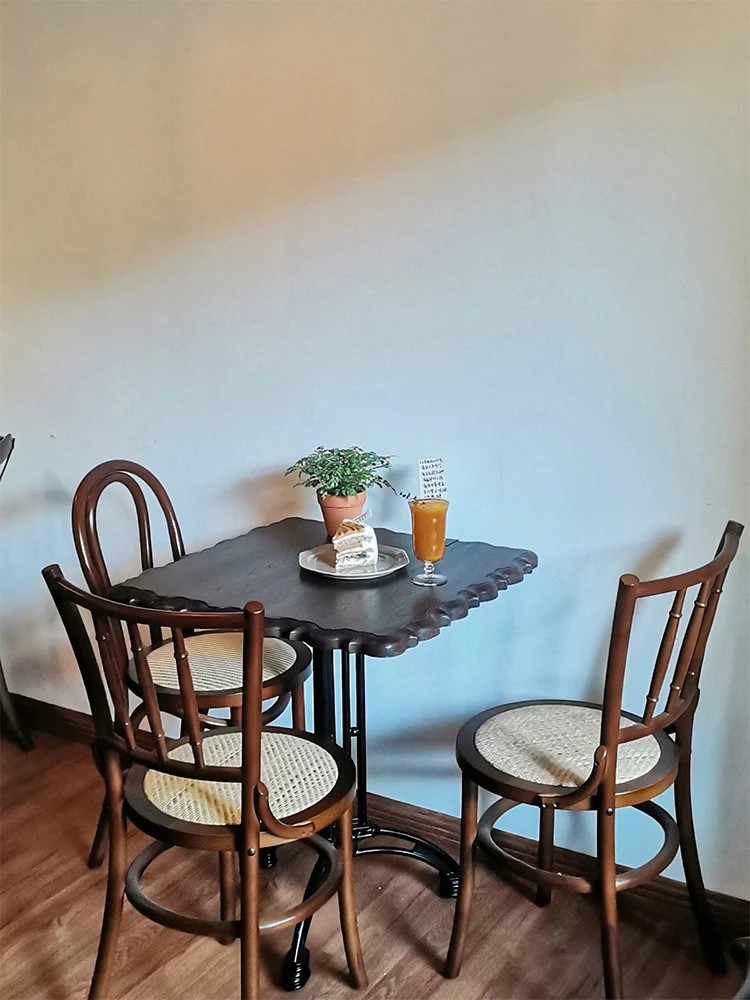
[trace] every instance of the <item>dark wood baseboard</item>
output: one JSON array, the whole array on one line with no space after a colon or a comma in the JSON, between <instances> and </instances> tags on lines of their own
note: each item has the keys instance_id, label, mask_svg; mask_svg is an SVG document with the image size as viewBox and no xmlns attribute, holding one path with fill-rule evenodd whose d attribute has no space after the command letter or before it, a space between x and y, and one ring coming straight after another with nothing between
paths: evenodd
<instances>
[{"instance_id":1,"label":"dark wood baseboard","mask_svg":"<svg viewBox=\"0 0 750 1000\"><path fill-rule=\"evenodd\" d=\"M458 852L460 826L458 818L370 793L368 800L373 819L384 826L407 829L439 843L455 856ZM48 704L29 697L16 695L14 700L20 720L27 728L83 744L92 744L94 737L93 719L88 714ZM690 919L690 905L685 883L661 876L651 882L628 891L626 895L631 904L644 912L649 911L660 918ZM708 894L716 921L722 932L729 939L747 936L750 925L750 901L709 890ZM555 859L559 870L578 875L590 874L592 861L589 856L562 848L556 848ZM500 840L505 848L527 862L536 864L536 841L509 833L503 833Z\"/></svg>"},{"instance_id":2,"label":"dark wood baseboard","mask_svg":"<svg viewBox=\"0 0 750 1000\"><path fill-rule=\"evenodd\" d=\"M405 829L437 842L455 856L459 856L460 822L458 818L370 793L368 797L372 818L381 825ZM649 912L661 919L667 917L682 921L692 919L686 884L660 875L650 882L620 894L642 913ZM716 922L723 935L729 940L748 935L750 924L750 901L709 890L708 895ZM557 870L576 875L591 876L593 860L590 856L563 848L555 847L555 861ZM537 844L533 840L514 834L504 832L499 834L499 841L504 848L525 862L537 865ZM521 886L520 880L508 879L515 885Z\"/></svg>"},{"instance_id":3,"label":"dark wood baseboard","mask_svg":"<svg viewBox=\"0 0 750 1000\"><path fill-rule=\"evenodd\" d=\"M86 745L93 743L95 735L94 722L90 714L46 703L24 695L12 695L18 716L27 729L34 730Z\"/></svg>"}]
</instances>

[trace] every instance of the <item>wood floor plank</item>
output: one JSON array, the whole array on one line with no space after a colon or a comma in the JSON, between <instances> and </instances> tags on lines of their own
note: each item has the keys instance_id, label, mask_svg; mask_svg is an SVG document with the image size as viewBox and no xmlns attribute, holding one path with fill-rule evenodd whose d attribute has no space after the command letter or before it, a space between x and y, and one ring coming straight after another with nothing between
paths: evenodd
<instances>
[{"instance_id":1,"label":"wood floor plank","mask_svg":"<svg viewBox=\"0 0 750 1000\"><path fill-rule=\"evenodd\" d=\"M453 982L440 975L450 935L454 903L437 896L435 873L410 860L372 856L355 861L355 885L363 950L371 983L361 1000L465 1000L595 998L603 996L596 900L556 893L550 906L541 910L480 862L470 934L462 974ZM0 996L5 1000L77 1000L87 994L95 957L104 899L106 868L90 872L85 862L101 802L102 786L87 748L40 734L35 751L27 754L4 742L0 759L0 804L2 808L0 938ZM174 932L147 921L126 903L112 988L112 1000L226 1000L239 997L239 947ZM647 920L625 896L621 906L621 932L627 997L718 1000L734 996L742 978L737 968L717 979L703 967L689 916ZM167 906L218 917L217 857L174 848L155 862L143 883L148 892ZM332 900L315 916L309 941L313 959L313 974L299 1000L343 1000L357 996L348 983L336 903ZM312 862L309 850L293 845L280 850L280 865L262 875L264 904L269 907L299 900ZM272 1000L290 997L276 984L291 934L287 931L263 937L262 995ZM127 834L131 858L148 842L138 830ZM455 852L449 825L432 835Z\"/></svg>"}]
</instances>

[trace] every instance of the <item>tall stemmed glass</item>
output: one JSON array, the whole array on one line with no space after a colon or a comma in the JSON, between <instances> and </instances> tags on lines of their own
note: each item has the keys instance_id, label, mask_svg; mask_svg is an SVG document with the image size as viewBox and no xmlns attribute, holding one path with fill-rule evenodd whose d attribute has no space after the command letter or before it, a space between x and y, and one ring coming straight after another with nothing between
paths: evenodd
<instances>
[{"instance_id":1,"label":"tall stemmed glass","mask_svg":"<svg viewBox=\"0 0 750 1000\"><path fill-rule=\"evenodd\" d=\"M446 517L449 504L447 500L437 499L413 499L409 501L412 519L413 548L416 558L424 562L424 571L411 578L414 585L433 587L447 583L447 578L435 572L434 564L444 556L446 533Z\"/></svg>"}]
</instances>

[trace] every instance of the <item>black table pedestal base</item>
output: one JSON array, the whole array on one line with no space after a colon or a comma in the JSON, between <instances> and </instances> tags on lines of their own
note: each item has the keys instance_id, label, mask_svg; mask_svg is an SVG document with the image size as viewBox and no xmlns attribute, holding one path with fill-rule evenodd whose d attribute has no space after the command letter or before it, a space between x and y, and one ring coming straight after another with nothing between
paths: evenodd
<instances>
[{"instance_id":1,"label":"black table pedestal base","mask_svg":"<svg viewBox=\"0 0 750 1000\"><path fill-rule=\"evenodd\" d=\"M354 827L354 850L355 856L370 854L389 855L413 858L430 866L436 870L439 876L438 893L442 898L457 898L459 883L459 867L453 858L436 844L411 832L382 827L372 823ZM361 843L374 837L385 837L410 842L413 846L407 847Z\"/></svg>"},{"instance_id":2,"label":"black table pedestal base","mask_svg":"<svg viewBox=\"0 0 750 1000\"><path fill-rule=\"evenodd\" d=\"M311 974L310 953L306 946L306 941L313 917L309 917L296 926L291 947L285 957L282 970L281 983L282 987L288 991L295 991L301 989L307 982ZM304 894L305 899L309 898L319 887L325 879L328 873L328 865L324 856L319 856L311 872Z\"/></svg>"},{"instance_id":3,"label":"black table pedestal base","mask_svg":"<svg viewBox=\"0 0 750 1000\"><path fill-rule=\"evenodd\" d=\"M362 825L358 821L353 830L353 851L356 858L365 854L397 856L416 859L435 869L438 874L438 894L444 898L457 898L459 886L459 866L447 852L432 842L412 833L385 827L367 821ZM310 953L305 944L312 917L296 926L292 945L284 960L281 979L281 986L290 992L299 990L306 984L311 974ZM362 843L376 837L384 837L410 842L412 847ZM305 899L316 890L323 874L313 868L305 893Z\"/></svg>"},{"instance_id":4,"label":"black table pedestal base","mask_svg":"<svg viewBox=\"0 0 750 1000\"><path fill-rule=\"evenodd\" d=\"M262 870L270 870L277 866L277 850L274 846L269 848L261 849L259 853L259 865Z\"/></svg>"},{"instance_id":5,"label":"black table pedestal base","mask_svg":"<svg viewBox=\"0 0 750 1000\"><path fill-rule=\"evenodd\" d=\"M306 984L311 974L310 951L302 944L298 950L291 949L285 957L282 970L281 983L282 987L290 992L299 990Z\"/></svg>"},{"instance_id":6,"label":"black table pedestal base","mask_svg":"<svg viewBox=\"0 0 750 1000\"><path fill-rule=\"evenodd\" d=\"M438 874L438 894L445 898L457 898L459 885L459 865L447 852L427 839L409 832L381 826L368 820L365 680L365 656L358 653L355 658L355 726L351 725L351 677L349 652L341 651L342 712L343 749L352 754L352 740L356 741L357 793L357 816L353 830L353 852L355 857L370 854L412 858L431 866ZM335 741L333 653L314 651L314 677L315 733ZM284 960L281 984L287 991L296 991L304 986L310 975L310 954L306 942L312 917L295 926L292 945ZM317 863L310 876L305 892L305 899L317 889L323 873ZM395 846L368 843L372 838L385 837L402 841L411 846Z\"/></svg>"}]
</instances>

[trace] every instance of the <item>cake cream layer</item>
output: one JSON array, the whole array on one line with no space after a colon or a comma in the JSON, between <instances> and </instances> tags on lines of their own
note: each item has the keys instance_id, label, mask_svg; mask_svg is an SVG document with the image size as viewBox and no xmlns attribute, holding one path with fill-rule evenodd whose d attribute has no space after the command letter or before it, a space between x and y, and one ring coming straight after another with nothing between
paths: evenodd
<instances>
[{"instance_id":1,"label":"cake cream layer","mask_svg":"<svg viewBox=\"0 0 750 1000\"><path fill-rule=\"evenodd\" d=\"M337 554L336 563L337 568L352 566L365 566L376 565L378 557L372 558L372 553L363 551L359 552L348 551Z\"/></svg>"},{"instance_id":2,"label":"cake cream layer","mask_svg":"<svg viewBox=\"0 0 750 1000\"><path fill-rule=\"evenodd\" d=\"M349 520L345 520L332 539L336 555L336 568L355 566L376 566L378 559L378 549L376 536L372 527Z\"/></svg>"}]
</instances>

